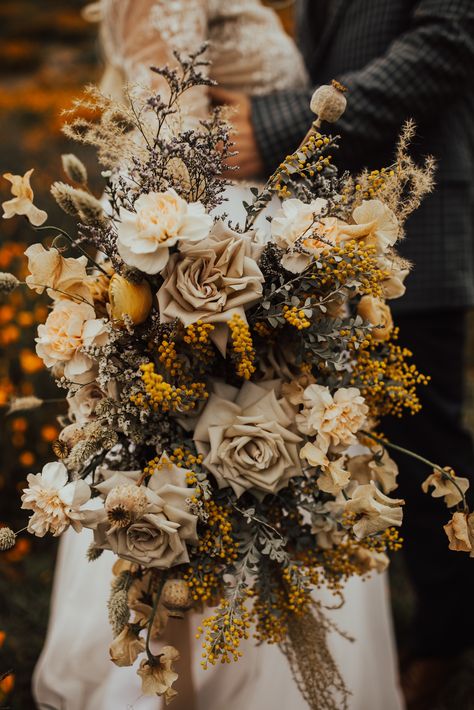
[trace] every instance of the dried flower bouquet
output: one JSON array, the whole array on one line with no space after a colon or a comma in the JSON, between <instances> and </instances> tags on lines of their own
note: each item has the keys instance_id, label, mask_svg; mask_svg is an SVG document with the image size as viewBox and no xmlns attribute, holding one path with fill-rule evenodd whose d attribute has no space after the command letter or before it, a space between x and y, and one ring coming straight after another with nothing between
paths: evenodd
<instances>
[{"instance_id":1,"label":"dried flower bouquet","mask_svg":"<svg viewBox=\"0 0 474 710\"><path fill-rule=\"evenodd\" d=\"M339 85L318 88L311 105L317 117L302 145L282 163L261 191L255 191L241 230L221 216L226 184L219 175L231 150L227 122L218 110L194 128L182 127L178 103L183 92L207 81L201 74L202 53L179 60L179 69L153 69L169 83L168 98L141 95L120 106L91 89L85 103L99 117L90 121L72 116L65 132L96 148L106 181L102 201L89 191L86 167L73 155L62 156L68 183L56 182L51 190L59 205L78 222L76 235L42 224L48 216L34 205L30 177L7 175L14 197L4 204L5 216L23 215L48 238L26 250L30 272L25 285L52 298L50 314L38 329L37 352L67 395L68 414L54 450L57 459L29 477L21 506L32 513L27 529L36 536L59 535L68 527L93 529L92 562L107 548L118 556L108 609L115 638L110 650L112 661L122 667L141 659L138 671L145 694L174 698L176 648L159 645L168 617L198 610L204 618L196 633L203 635L204 666L239 659L241 640L252 634L259 640L282 645L303 694L311 708L346 708L348 691L325 645L330 624L311 592L324 583L339 595L347 578L386 568L388 551L399 549L403 501L392 496L398 471L379 426L382 416L418 412L417 385L426 383L399 344L387 300L401 296L409 266L394 251L406 218L432 186L432 163L417 168L406 153L414 126L405 125L392 167L353 178L339 174L332 160L339 139L319 130L322 122L337 121L347 102ZM474 518L466 504L467 480L426 461L432 471L423 486L456 510L446 528L451 548L473 554ZM1 275L0 288L6 294L20 284L11 274ZM15 532L1 528L0 547L6 549L15 543ZM39 399L13 401L12 410L41 406Z\"/></svg>"}]
</instances>

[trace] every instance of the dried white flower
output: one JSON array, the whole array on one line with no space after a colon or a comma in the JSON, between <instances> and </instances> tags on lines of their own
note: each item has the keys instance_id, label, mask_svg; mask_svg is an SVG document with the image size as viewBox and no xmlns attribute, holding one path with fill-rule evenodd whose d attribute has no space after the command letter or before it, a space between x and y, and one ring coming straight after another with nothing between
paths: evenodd
<instances>
[{"instance_id":1,"label":"dried white flower","mask_svg":"<svg viewBox=\"0 0 474 710\"><path fill-rule=\"evenodd\" d=\"M25 397L16 397L9 401L9 406L7 412L8 415L22 411L26 411L35 409L39 407L43 404L43 400L35 396L27 396Z\"/></svg>"}]
</instances>

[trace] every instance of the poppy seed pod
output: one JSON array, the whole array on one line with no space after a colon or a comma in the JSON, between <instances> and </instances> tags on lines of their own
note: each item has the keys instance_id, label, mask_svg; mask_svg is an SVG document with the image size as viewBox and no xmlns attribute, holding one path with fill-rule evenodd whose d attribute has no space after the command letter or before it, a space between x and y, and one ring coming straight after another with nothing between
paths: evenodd
<instances>
[{"instance_id":1,"label":"poppy seed pod","mask_svg":"<svg viewBox=\"0 0 474 710\"><path fill-rule=\"evenodd\" d=\"M311 110L315 113L320 121L326 121L332 123L338 120L344 112L348 101L344 95L345 89L339 82L334 81L329 85L322 85L316 89L312 97L310 105Z\"/></svg>"},{"instance_id":2,"label":"poppy seed pod","mask_svg":"<svg viewBox=\"0 0 474 710\"><path fill-rule=\"evenodd\" d=\"M183 618L184 614L191 606L191 600L189 588L187 582L182 579L170 579L165 582L162 592L161 601L171 617L178 618Z\"/></svg>"}]
</instances>

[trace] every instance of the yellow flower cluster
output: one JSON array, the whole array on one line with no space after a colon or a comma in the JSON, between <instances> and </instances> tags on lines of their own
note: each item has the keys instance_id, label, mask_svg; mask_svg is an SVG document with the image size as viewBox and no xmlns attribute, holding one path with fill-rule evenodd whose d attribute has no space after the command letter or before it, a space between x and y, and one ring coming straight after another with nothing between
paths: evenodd
<instances>
[{"instance_id":1,"label":"yellow flower cluster","mask_svg":"<svg viewBox=\"0 0 474 710\"><path fill-rule=\"evenodd\" d=\"M241 640L249 638L250 617L241 604L231 613L228 601L224 600L216 613L203 620L202 624L197 630L196 638L200 638L204 633L203 649L201 666L206 670L209 665L214 665L219 661L223 663L229 663L233 660L238 661L242 654L239 650Z\"/></svg>"},{"instance_id":2,"label":"yellow flower cluster","mask_svg":"<svg viewBox=\"0 0 474 710\"><path fill-rule=\"evenodd\" d=\"M310 599L310 580L306 579L303 586L295 585L292 573L297 570L288 568L283 570L281 582L277 583L273 586L271 595L257 588L255 594L252 616L255 622L255 637L260 641L271 643L280 643L286 638L289 620L292 615L301 615L307 610Z\"/></svg>"},{"instance_id":3,"label":"yellow flower cluster","mask_svg":"<svg viewBox=\"0 0 474 710\"><path fill-rule=\"evenodd\" d=\"M331 155L326 156L320 155L314 162L314 153L327 146L331 143L331 139L319 133L316 133L308 138L304 145L298 148L296 152L286 157L273 176L273 188L277 193L279 197L283 199L291 196L291 192L284 183L283 176L297 173L301 178L314 177L316 172L321 172L326 167L330 165L332 159Z\"/></svg>"},{"instance_id":4,"label":"yellow flower cluster","mask_svg":"<svg viewBox=\"0 0 474 710\"><path fill-rule=\"evenodd\" d=\"M351 382L359 388L370 410L370 415L376 418L388 415L399 417L403 415L404 410L408 410L415 414L422 408L416 392L417 385L426 385L430 379L419 372L414 364L408 364L407 359L412 355L408 349L400 347L395 341L398 336L398 329L394 329L391 340L381 346L375 341L371 342L368 348L362 348L357 352Z\"/></svg>"},{"instance_id":5,"label":"yellow flower cluster","mask_svg":"<svg viewBox=\"0 0 474 710\"><path fill-rule=\"evenodd\" d=\"M172 377L176 377L182 373L182 365L178 358L175 343L171 340L164 339L159 346L158 350L159 356L159 360Z\"/></svg>"},{"instance_id":6,"label":"yellow flower cluster","mask_svg":"<svg viewBox=\"0 0 474 710\"><path fill-rule=\"evenodd\" d=\"M203 371L211 363L215 356L215 351L210 340L210 335L216 327L214 325L198 320L197 322L186 327L183 340L187 345L191 346L193 354L199 362L198 368L201 367Z\"/></svg>"},{"instance_id":7,"label":"yellow flower cluster","mask_svg":"<svg viewBox=\"0 0 474 710\"><path fill-rule=\"evenodd\" d=\"M364 182L355 185L355 190L360 193L363 199L372 199L378 196L380 192L384 189L388 177L393 177L394 171L383 167L381 170L374 170L364 176Z\"/></svg>"},{"instance_id":8,"label":"yellow flower cluster","mask_svg":"<svg viewBox=\"0 0 474 710\"><path fill-rule=\"evenodd\" d=\"M141 377L145 390L145 394L139 393L130 397L131 401L137 406L155 411L161 410L165 412L172 411L184 412L192 410L195 406L197 401L207 399L208 395L205 384L199 382L174 386L164 380L163 376L155 372L155 367L153 363L148 363L140 366L142 373Z\"/></svg>"},{"instance_id":9,"label":"yellow flower cluster","mask_svg":"<svg viewBox=\"0 0 474 710\"><path fill-rule=\"evenodd\" d=\"M205 530L200 536L197 551L200 558L220 559L224 565L232 565L238 557L237 544L232 536L232 525L228 517L228 510L211 499L203 502L203 509L207 519L207 526ZM195 568L190 567L185 578L191 591L192 598L196 601L208 602L222 591L222 578L215 563L204 564L200 563Z\"/></svg>"},{"instance_id":10,"label":"yellow flower cluster","mask_svg":"<svg viewBox=\"0 0 474 710\"><path fill-rule=\"evenodd\" d=\"M354 240L350 240L344 244L324 251L320 258L324 267L311 277L318 280L321 285L326 285L331 287L342 286L351 281L355 280L360 281L359 292L377 297L383 297L381 282L389 275L377 264L377 250L375 246L367 245Z\"/></svg>"},{"instance_id":11,"label":"yellow flower cluster","mask_svg":"<svg viewBox=\"0 0 474 710\"><path fill-rule=\"evenodd\" d=\"M311 323L309 319L306 316L305 312L296 306L289 308L286 304L283 308L283 316L288 323L297 329L300 330L310 327Z\"/></svg>"},{"instance_id":12,"label":"yellow flower cluster","mask_svg":"<svg viewBox=\"0 0 474 710\"><path fill-rule=\"evenodd\" d=\"M255 356L251 334L248 324L244 321L240 315L234 314L228 323L231 334L233 352L235 356L235 362L236 372L238 376L248 380L256 369L254 364Z\"/></svg>"},{"instance_id":13,"label":"yellow flower cluster","mask_svg":"<svg viewBox=\"0 0 474 710\"><path fill-rule=\"evenodd\" d=\"M256 334L263 338L268 338L272 333L271 329L268 326L265 322L261 321L259 321L253 326Z\"/></svg>"}]
</instances>

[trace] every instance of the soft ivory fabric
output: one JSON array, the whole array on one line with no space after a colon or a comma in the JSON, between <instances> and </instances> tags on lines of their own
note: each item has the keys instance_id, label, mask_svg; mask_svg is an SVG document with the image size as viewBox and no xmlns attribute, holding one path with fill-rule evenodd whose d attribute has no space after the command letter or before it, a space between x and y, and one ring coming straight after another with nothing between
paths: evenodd
<instances>
[{"instance_id":1,"label":"soft ivory fabric","mask_svg":"<svg viewBox=\"0 0 474 710\"><path fill-rule=\"evenodd\" d=\"M88 531L78 534L69 530L61 541L47 641L34 675L34 691L40 710L46 710L45 705L62 710L162 710L160 699L143 697L135 667L117 668L108 658L108 649L112 636L107 619L106 605L114 557L107 551L93 564L85 561L86 549L92 538ZM193 613L187 622L177 620L164 639L165 643L179 644L183 656L176 669L184 675L191 667L196 697L185 697L190 684L184 684L183 693L172 703L173 710L308 710L293 681L286 660L276 646L256 647L250 639L243 646L244 656L238 663L213 667L204 672L199 664L201 651L200 642L193 637L201 617ZM352 695L349 704L351 710L402 710L403 706L398 693L392 632L385 575L375 574L369 581L351 580L345 591L346 604L343 608L330 613L339 627L357 639L352 643L334 634L331 638L331 646ZM332 597L324 592L327 603L333 603Z\"/></svg>"}]
</instances>

